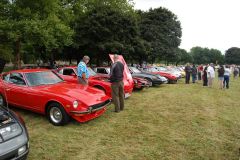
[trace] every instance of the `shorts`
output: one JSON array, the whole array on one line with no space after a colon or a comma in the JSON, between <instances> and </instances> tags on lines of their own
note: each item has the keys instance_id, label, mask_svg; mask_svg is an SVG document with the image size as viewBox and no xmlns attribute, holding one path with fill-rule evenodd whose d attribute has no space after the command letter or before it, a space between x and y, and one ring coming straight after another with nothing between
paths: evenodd
<instances>
[{"instance_id":1,"label":"shorts","mask_svg":"<svg viewBox=\"0 0 240 160\"><path fill-rule=\"evenodd\" d=\"M218 77L219 80L223 81L224 79L224 77Z\"/></svg>"}]
</instances>

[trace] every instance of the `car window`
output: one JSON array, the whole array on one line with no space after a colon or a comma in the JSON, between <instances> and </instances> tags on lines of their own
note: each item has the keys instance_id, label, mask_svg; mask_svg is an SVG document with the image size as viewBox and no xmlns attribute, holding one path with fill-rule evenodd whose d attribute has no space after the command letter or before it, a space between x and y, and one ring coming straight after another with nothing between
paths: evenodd
<instances>
[{"instance_id":1,"label":"car window","mask_svg":"<svg viewBox=\"0 0 240 160\"><path fill-rule=\"evenodd\" d=\"M5 75L3 78L4 81L18 85L26 85L26 83L22 75L23 74L17 73L12 73Z\"/></svg>"},{"instance_id":2,"label":"car window","mask_svg":"<svg viewBox=\"0 0 240 160\"><path fill-rule=\"evenodd\" d=\"M104 69L106 68L97 68L97 73L106 74L108 74L106 70Z\"/></svg>"},{"instance_id":3,"label":"car window","mask_svg":"<svg viewBox=\"0 0 240 160\"><path fill-rule=\"evenodd\" d=\"M72 75L76 75L73 69L69 68L65 68L63 71L63 75L67 75L71 76Z\"/></svg>"},{"instance_id":4,"label":"car window","mask_svg":"<svg viewBox=\"0 0 240 160\"><path fill-rule=\"evenodd\" d=\"M62 69L58 71L59 74L63 74L63 69Z\"/></svg>"},{"instance_id":5,"label":"car window","mask_svg":"<svg viewBox=\"0 0 240 160\"><path fill-rule=\"evenodd\" d=\"M41 72L34 72L26 73L26 78L30 86L46 85L59 83L63 81L58 75L51 71L43 71Z\"/></svg>"}]
</instances>

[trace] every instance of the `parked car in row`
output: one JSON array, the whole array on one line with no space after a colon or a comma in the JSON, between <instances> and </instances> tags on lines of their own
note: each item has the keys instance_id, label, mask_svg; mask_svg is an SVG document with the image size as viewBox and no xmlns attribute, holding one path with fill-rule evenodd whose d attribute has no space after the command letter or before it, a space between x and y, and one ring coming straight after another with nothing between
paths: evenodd
<instances>
[{"instance_id":1,"label":"parked car in row","mask_svg":"<svg viewBox=\"0 0 240 160\"><path fill-rule=\"evenodd\" d=\"M133 78L142 78L148 81L150 86L163 84L168 82L168 80L164 77L161 76L157 74L154 74L140 71L140 70L135 67L129 67L129 70Z\"/></svg>"},{"instance_id":2,"label":"parked car in row","mask_svg":"<svg viewBox=\"0 0 240 160\"><path fill-rule=\"evenodd\" d=\"M28 69L24 70L18 70L5 73L2 76L2 80L0 84L0 93L5 100L4 94L4 89L6 94L8 103L14 106L25 109L42 114L47 116L50 122L54 125L63 125L68 123L71 117L79 122L85 122L100 116L105 112L106 106L110 104L110 97L106 95L103 91L89 86L85 86L78 84L69 83L64 81L54 72L50 70L42 69Z\"/></svg>"},{"instance_id":3,"label":"parked car in row","mask_svg":"<svg viewBox=\"0 0 240 160\"><path fill-rule=\"evenodd\" d=\"M95 73L90 67L88 67L89 75L89 86L91 86L99 89L104 91L106 94L107 95L111 97L111 84L109 79L109 75L99 74ZM71 66L73 67L64 67L57 70L57 72L62 79L68 82L77 83L78 83L77 71L77 67L75 66ZM133 87L132 83L131 85L124 84L125 99L126 98L128 98L132 93Z\"/></svg>"},{"instance_id":4,"label":"parked car in row","mask_svg":"<svg viewBox=\"0 0 240 160\"><path fill-rule=\"evenodd\" d=\"M164 77L168 79L168 83L177 83L178 79L179 78L175 75L171 73L163 71L160 71L154 67L146 67L148 68L144 68L143 71L144 72L150 73L148 72L155 74L157 74Z\"/></svg>"},{"instance_id":5,"label":"parked car in row","mask_svg":"<svg viewBox=\"0 0 240 160\"><path fill-rule=\"evenodd\" d=\"M0 160L21 159L26 159L29 151L29 138L28 133L23 120L20 115L4 107L4 100L2 95L0 95Z\"/></svg>"},{"instance_id":6,"label":"parked car in row","mask_svg":"<svg viewBox=\"0 0 240 160\"><path fill-rule=\"evenodd\" d=\"M16 113L9 109L5 99L4 96L5 91L1 90L0 95L0 160L5 160L16 159L16 160L20 159L24 160L28 158L27 157L29 152L29 138L26 126L24 121L20 115ZM3 70L5 65L5 61L1 59L0 60L0 72L1 74ZM2 80L0 77L0 84Z\"/></svg>"},{"instance_id":7,"label":"parked car in row","mask_svg":"<svg viewBox=\"0 0 240 160\"><path fill-rule=\"evenodd\" d=\"M178 71L172 68L166 67L155 67L158 71L163 72L169 73L174 75L175 76L179 79L182 77L181 73Z\"/></svg>"}]
</instances>

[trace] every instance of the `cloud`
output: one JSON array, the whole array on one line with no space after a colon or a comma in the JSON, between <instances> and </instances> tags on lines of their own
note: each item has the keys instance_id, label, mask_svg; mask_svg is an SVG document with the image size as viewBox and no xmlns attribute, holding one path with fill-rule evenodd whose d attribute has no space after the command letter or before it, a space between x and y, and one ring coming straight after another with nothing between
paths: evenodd
<instances>
[{"instance_id":1,"label":"cloud","mask_svg":"<svg viewBox=\"0 0 240 160\"><path fill-rule=\"evenodd\" d=\"M135 0L135 8L138 9L147 10L151 7L152 8L156 8L162 6L169 9L178 16L178 18L181 22L183 30L182 42L180 47L188 50L194 46L198 46L219 49L224 53L228 48L235 46L240 48L240 24L239 20L240 10L238 9L240 5L240 1L236 0Z\"/></svg>"}]
</instances>

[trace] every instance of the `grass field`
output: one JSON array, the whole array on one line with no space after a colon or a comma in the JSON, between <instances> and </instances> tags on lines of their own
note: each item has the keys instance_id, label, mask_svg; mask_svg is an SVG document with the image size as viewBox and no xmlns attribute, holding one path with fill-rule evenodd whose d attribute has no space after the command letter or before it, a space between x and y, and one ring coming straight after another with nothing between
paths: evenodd
<instances>
[{"instance_id":1,"label":"grass field","mask_svg":"<svg viewBox=\"0 0 240 160\"><path fill-rule=\"evenodd\" d=\"M89 160L126 160L124 159L149 160L153 159L162 160L186 160L190 159L195 160L239 160L240 136L240 79L231 81L229 90L219 90L216 79L214 88L203 88L201 83L195 84L185 85L182 80L177 85L164 85L135 92L126 102L126 109L120 113L114 113L112 104L104 115L87 123L81 124L74 121L63 127L56 127L50 124L44 116L25 111L19 110L26 122L30 137L30 149L29 160L34 159L59 160L63 159L76 160L84 159Z\"/></svg>"}]
</instances>

